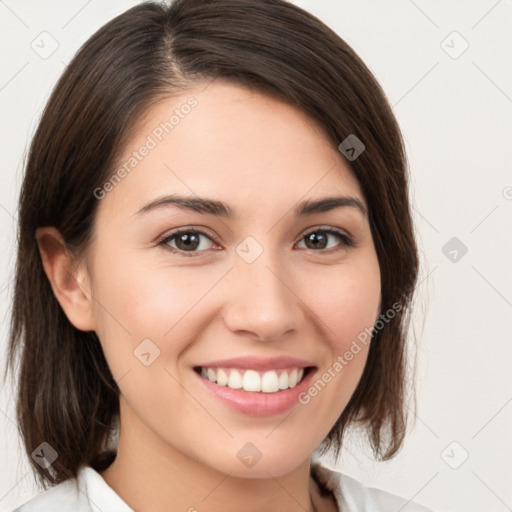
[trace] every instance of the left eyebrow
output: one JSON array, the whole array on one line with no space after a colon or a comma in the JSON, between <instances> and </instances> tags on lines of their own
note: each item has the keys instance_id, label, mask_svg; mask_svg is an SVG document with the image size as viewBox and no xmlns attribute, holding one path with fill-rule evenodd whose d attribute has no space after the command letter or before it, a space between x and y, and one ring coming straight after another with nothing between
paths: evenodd
<instances>
[{"instance_id":1,"label":"left eyebrow","mask_svg":"<svg viewBox=\"0 0 512 512\"><path fill-rule=\"evenodd\" d=\"M216 200L205 198L189 196L170 195L162 197L148 203L139 210L135 215L142 215L156 209L159 209L171 206L175 206L181 209L193 211L202 214L212 215L232 219L240 218L236 210L227 204ZM350 196L335 196L303 201L296 206L294 210L295 217L302 217L330 211L339 208L353 208L360 212L364 217L367 217L367 210L363 204L358 198Z\"/></svg>"},{"instance_id":2,"label":"left eyebrow","mask_svg":"<svg viewBox=\"0 0 512 512\"><path fill-rule=\"evenodd\" d=\"M309 200L299 203L295 210L295 215L298 217L320 213L324 213L337 208L348 207L354 208L360 212L365 217L367 217L367 210L363 204L358 198L350 196L335 196L320 199L318 200Z\"/></svg>"}]
</instances>

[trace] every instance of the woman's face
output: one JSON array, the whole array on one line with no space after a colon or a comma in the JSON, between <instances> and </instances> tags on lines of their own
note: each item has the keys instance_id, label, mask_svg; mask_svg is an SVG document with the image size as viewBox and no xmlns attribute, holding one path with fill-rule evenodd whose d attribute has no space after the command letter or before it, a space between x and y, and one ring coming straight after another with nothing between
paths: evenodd
<instances>
[{"instance_id":1,"label":"woman's face","mask_svg":"<svg viewBox=\"0 0 512 512\"><path fill-rule=\"evenodd\" d=\"M88 256L93 322L109 365L121 391L121 435L131 439L133 457L140 451L158 458L179 453L213 469L244 477L278 476L290 472L309 457L344 410L362 374L369 348L363 344L350 361L344 356L360 333L372 327L379 315L380 271L368 220L355 201L367 207L361 189L339 152L307 115L275 99L218 80L161 102L148 111L120 157L114 178L101 191L93 241ZM345 205L296 213L308 202L342 196L354 198ZM294 375L309 367L299 385L279 392L274 389L294 385ZM172 195L189 199L189 207L164 201ZM201 206L202 199L223 203L230 216L222 208ZM219 382L214 383L200 375L202 368ZM262 384L266 391L245 391ZM317 382L317 392L307 392Z\"/></svg>"}]
</instances>

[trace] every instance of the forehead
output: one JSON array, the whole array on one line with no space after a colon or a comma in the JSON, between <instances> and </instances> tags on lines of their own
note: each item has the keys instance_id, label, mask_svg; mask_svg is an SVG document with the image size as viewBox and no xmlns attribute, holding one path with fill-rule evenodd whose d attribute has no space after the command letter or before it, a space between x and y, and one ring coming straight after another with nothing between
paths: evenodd
<instances>
[{"instance_id":1,"label":"forehead","mask_svg":"<svg viewBox=\"0 0 512 512\"><path fill-rule=\"evenodd\" d=\"M317 122L298 109L275 98L223 81L217 80L208 84L203 83L154 104L137 122L112 171L115 183L100 207L113 202L134 210L163 193L185 193L192 195L215 197L240 209L268 208L298 201L309 197L331 195L337 192L359 197L364 204L362 190L352 171L335 146L329 140Z\"/></svg>"}]
</instances>

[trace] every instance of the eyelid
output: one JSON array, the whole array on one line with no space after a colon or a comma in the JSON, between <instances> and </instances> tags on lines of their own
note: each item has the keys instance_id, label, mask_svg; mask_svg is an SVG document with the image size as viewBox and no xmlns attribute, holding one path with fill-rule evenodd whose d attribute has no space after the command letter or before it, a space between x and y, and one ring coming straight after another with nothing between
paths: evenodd
<instances>
[{"instance_id":1,"label":"eyelid","mask_svg":"<svg viewBox=\"0 0 512 512\"><path fill-rule=\"evenodd\" d=\"M216 245L221 245L216 236L208 228L193 226L182 226L163 235L157 239L156 246L165 246L174 253L187 257L193 257L208 251L193 251L189 252L176 249L168 245L168 241L181 234L191 232L203 235L212 240ZM305 236L316 231L322 231L332 235L337 236L341 239L341 247L318 250L306 249L318 254L327 254L348 248L354 248L358 246L352 235L349 234L346 230L329 225L319 225L308 228L303 231L294 245L302 241Z\"/></svg>"},{"instance_id":2,"label":"eyelid","mask_svg":"<svg viewBox=\"0 0 512 512\"><path fill-rule=\"evenodd\" d=\"M168 245L167 242L170 239L175 237L183 233L187 233L191 232L196 233L203 235L212 240L215 244L220 245L220 243L215 235L207 228L195 226L184 226L172 230L163 235L156 240L156 245ZM181 254L184 252L180 251L173 249L175 248L170 247L170 249ZM200 253L206 251L197 251L196 254ZM193 255L193 252L189 253Z\"/></svg>"},{"instance_id":3,"label":"eyelid","mask_svg":"<svg viewBox=\"0 0 512 512\"><path fill-rule=\"evenodd\" d=\"M350 233L346 230L329 225L319 225L306 229L300 236L298 242L302 241L306 235L319 231L321 231L336 236L341 239L341 247L337 247L315 251L310 249L311 252L321 254L329 254L349 248L355 248L359 246L359 244Z\"/></svg>"},{"instance_id":4,"label":"eyelid","mask_svg":"<svg viewBox=\"0 0 512 512\"><path fill-rule=\"evenodd\" d=\"M352 241L354 241L353 237L346 229L340 228L330 225L317 225L307 229L300 235L299 239L301 239L308 234L312 232L319 231L323 231L327 232L341 235Z\"/></svg>"}]
</instances>

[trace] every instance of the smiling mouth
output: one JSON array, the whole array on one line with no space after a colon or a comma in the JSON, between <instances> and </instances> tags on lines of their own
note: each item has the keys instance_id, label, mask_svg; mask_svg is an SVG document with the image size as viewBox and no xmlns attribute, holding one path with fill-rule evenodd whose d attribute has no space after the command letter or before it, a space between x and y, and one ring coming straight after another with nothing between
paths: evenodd
<instances>
[{"instance_id":1,"label":"smiling mouth","mask_svg":"<svg viewBox=\"0 0 512 512\"><path fill-rule=\"evenodd\" d=\"M296 387L315 367L277 369L265 371L259 371L251 369L225 368L206 368L198 366L193 368L197 374L215 384L235 390L265 393L275 393Z\"/></svg>"}]
</instances>

